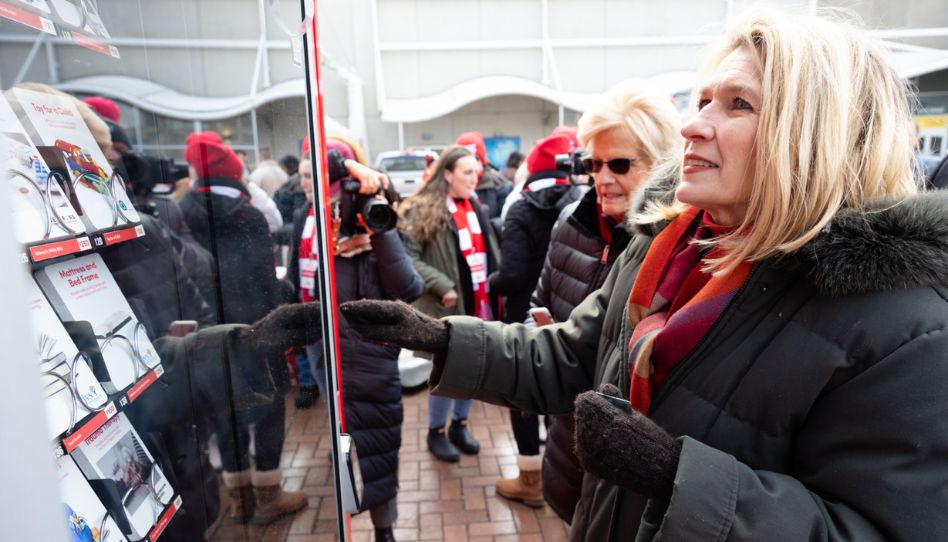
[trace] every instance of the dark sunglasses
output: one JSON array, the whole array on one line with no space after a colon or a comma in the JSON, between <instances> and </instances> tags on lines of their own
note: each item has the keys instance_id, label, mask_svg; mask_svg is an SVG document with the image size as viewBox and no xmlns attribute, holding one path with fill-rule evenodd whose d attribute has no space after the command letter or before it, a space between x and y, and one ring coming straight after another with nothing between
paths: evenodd
<instances>
[{"instance_id":1,"label":"dark sunglasses","mask_svg":"<svg viewBox=\"0 0 948 542\"><path fill-rule=\"evenodd\" d=\"M607 165L610 171L618 175L626 174L634 164L642 160L642 158L618 158L606 161L590 158L584 158L581 163L587 173L599 173L602 169L603 165Z\"/></svg>"}]
</instances>

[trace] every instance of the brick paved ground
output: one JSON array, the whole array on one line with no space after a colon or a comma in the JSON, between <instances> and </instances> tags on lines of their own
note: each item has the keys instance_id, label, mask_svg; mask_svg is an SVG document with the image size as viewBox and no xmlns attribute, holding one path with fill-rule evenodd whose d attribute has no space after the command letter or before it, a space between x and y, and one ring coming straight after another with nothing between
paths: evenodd
<instances>
[{"instance_id":1,"label":"brick paved ground","mask_svg":"<svg viewBox=\"0 0 948 542\"><path fill-rule=\"evenodd\" d=\"M399 474L400 486L398 497L399 518L395 527L395 538L400 541L432 540L484 542L557 542L566 540L566 526L547 506L538 510L495 496L494 484L499 476L513 476L516 472L516 453L506 409L477 402L471 415L471 430L482 446L478 456L462 456L460 464L441 463L428 453L425 442L427 430L427 393L423 392L404 397L405 412ZM309 498L310 506L298 514L263 529L233 525L223 522L211 539L222 542L253 541L318 542L336 540L335 508L328 457L331 444L326 433L325 403L321 400L317 408L298 412L290 405L288 412L289 429L284 451L285 486L290 489L302 489ZM353 542L369 542L373 540L372 525L367 513L352 518L351 529Z\"/></svg>"}]
</instances>

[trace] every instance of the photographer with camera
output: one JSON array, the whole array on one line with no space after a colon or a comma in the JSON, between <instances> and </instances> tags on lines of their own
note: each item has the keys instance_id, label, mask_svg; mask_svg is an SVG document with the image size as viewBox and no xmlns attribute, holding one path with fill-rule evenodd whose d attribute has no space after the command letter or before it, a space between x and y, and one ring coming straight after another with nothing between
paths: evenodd
<instances>
[{"instance_id":1,"label":"photographer with camera","mask_svg":"<svg viewBox=\"0 0 948 542\"><path fill-rule=\"evenodd\" d=\"M339 141L330 139L328 156L331 200L333 206L332 241L335 270L337 302L365 299L401 300L410 302L422 295L424 283L415 270L396 229L397 215L382 194L387 181L385 177L354 160L345 158ZM345 317L339 319L340 351L342 369L341 380L348 431L355 441L365 487L361 502L362 510L369 510L376 533L376 540L394 540L392 528L397 517L398 453L400 447L403 412L398 364L399 348L366 342L350 333ZM305 151L299 169L302 186L311 205L294 220L294 244L287 276L297 282L302 302L316 299L316 236L314 220L312 164ZM329 401L333 395L327 393L324 361L318 343L306 348L322 393Z\"/></svg>"}]
</instances>

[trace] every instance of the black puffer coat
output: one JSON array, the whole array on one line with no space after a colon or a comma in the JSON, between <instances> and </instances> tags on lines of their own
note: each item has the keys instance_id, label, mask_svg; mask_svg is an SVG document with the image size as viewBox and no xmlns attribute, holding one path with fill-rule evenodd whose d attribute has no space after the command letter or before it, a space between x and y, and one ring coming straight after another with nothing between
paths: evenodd
<instances>
[{"instance_id":1,"label":"black puffer coat","mask_svg":"<svg viewBox=\"0 0 948 542\"><path fill-rule=\"evenodd\" d=\"M503 240L501 244L501 264L499 270L489 277L490 294L506 297L502 322L524 322L530 305L530 297L537 284L549 244L552 227L564 208L581 197L582 188L575 185L555 185L538 190L524 190L522 199L513 204L507 213L503 229ZM539 172L527 179L525 187L534 181L558 177L565 178L566 174L558 172Z\"/></svg>"},{"instance_id":2,"label":"black puffer coat","mask_svg":"<svg viewBox=\"0 0 948 542\"><path fill-rule=\"evenodd\" d=\"M339 325L344 409L347 430L355 441L365 487L361 505L364 511L391 500L397 493L398 451L400 447L403 412L398 364L399 348L365 342L352 336L345 318L340 315ZM336 299L338 303L362 299L390 299L411 302L420 297L425 284L415 270L397 231L391 230L371 236L372 251L362 253L350 258L336 256L334 260L336 277ZM288 276L299 285L298 271L299 243L308 209L301 209L295 214L294 242Z\"/></svg>"},{"instance_id":3,"label":"black puffer coat","mask_svg":"<svg viewBox=\"0 0 948 542\"><path fill-rule=\"evenodd\" d=\"M880 200L865 210L842 210L818 237L788 256L760 262L694 351L679 362L652 400L649 417L680 440L682 448L670 501L651 500L587 473L570 531L570 540L716 540L720 541L877 540L948 540L948 404L943 384L948 380L948 193L936 192L913 197L897 204ZM463 316L447 318L451 338L441 367L431 376L434 392L552 414L570 412L577 394L612 382L628 395L627 349L632 330L627 317L628 295L650 240L636 235L600 289L581 303L564 323L535 329L481 321Z\"/></svg>"},{"instance_id":4,"label":"black puffer coat","mask_svg":"<svg viewBox=\"0 0 948 542\"><path fill-rule=\"evenodd\" d=\"M250 204L249 193L240 182L223 178L200 179L194 189L185 196L180 205L188 225L195 239L216 258L218 287L201 293L224 323L253 323L278 305L281 299L281 291L275 272L272 243L266 221L262 214ZM235 196L195 191L208 186L222 187Z\"/></svg>"},{"instance_id":5,"label":"black puffer coat","mask_svg":"<svg viewBox=\"0 0 948 542\"><path fill-rule=\"evenodd\" d=\"M596 190L590 189L581 200L565 207L551 235L550 246L538 284L531 299L531 307L548 307L554 320L558 322L566 321L573 309L589 295L601 287L617 258L629 243L630 236L624 222L616 223L612 230L612 237L608 246L600 234ZM574 452L574 428L572 415L554 416L550 425L542 464L543 490L545 500L564 521L570 522L580 495L583 473Z\"/></svg>"}]
</instances>

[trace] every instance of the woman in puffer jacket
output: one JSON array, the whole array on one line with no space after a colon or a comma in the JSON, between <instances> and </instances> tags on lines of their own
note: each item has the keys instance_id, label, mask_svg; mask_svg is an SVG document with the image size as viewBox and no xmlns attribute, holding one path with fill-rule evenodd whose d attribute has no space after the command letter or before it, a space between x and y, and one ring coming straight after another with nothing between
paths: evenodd
<instances>
[{"instance_id":1,"label":"woman in puffer jacket","mask_svg":"<svg viewBox=\"0 0 948 542\"><path fill-rule=\"evenodd\" d=\"M570 540L870 541L948 539L948 395L948 195L941 191L919 193L915 180L909 124L911 98L883 46L849 24L780 12L747 11L714 49L695 91L695 111L682 129L686 153L655 172L673 188L666 200L650 201L634 220L641 227L599 290L581 303L565 322L536 329L456 317L435 321L398 304L355 304L341 309L364 337L438 352L430 380L434 393L556 414L574 411L577 455L585 472L581 497L570 529Z\"/></svg>"},{"instance_id":2,"label":"woman in puffer jacket","mask_svg":"<svg viewBox=\"0 0 948 542\"><path fill-rule=\"evenodd\" d=\"M398 463L403 417L403 409L398 364L399 349L364 341L350 331L343 317L339 323L342 397L347 429L355 442L364 485L360 505L362 510L368 510L375 530L375 541L386 542L394 540L393 528L397 517ZM333 223L333 246L336 300L340 302L367 299L414 301L422 294L424 283L415 271L397 230L371 231L361 221ZM307 216L294 236L298 239L291 254L293 276L299 286L303 302L316 298L316 238L314 208L310 205ZM350 149L341 149L337 143L328 145L330 193L334 205L342 205L341 199L355 197L341 189L342 182L353 169L360 166L350 157L354 155ZM321 344L307 347L309 367L320 383L326 384L325 367L316 367L321 360ZM305 156L298 167L304 189L312 201L312 163ZM373 193L377 186L362 181L363 192Z\"/></svg>"},{"instance_id":3,"label":"woman in puffer jacket","mask_svg":"<svg viewBox=\"0 0 948 542\"><path fill-rule=\"evenodd\" d=\"M553 232L537 287L532 296L531 306L548 308L554 321L565 322L573 308L601 286L618 256L629 242L629 236L624 219L634 194L649 174L652 164L680 149L679 115L667 98L638 82L626 81L608 90L593 102L579 121L578 135L595 188L587 192L583 198L564 209ZM582 472L573 452L572 416L558 416L551 421L543 463L543 484L540 480L539 424L537 414L511 410L511 419L518 448L518 477L497 481L496 492L502 496L534 505L542 505L544 498L564 521L570 521L579 494ZM509 242L505 227L504 264L508 263L506 256ZM509 222L517 206L525 204L521 201L512 206Z\"/></svg>"}]
</instances>

